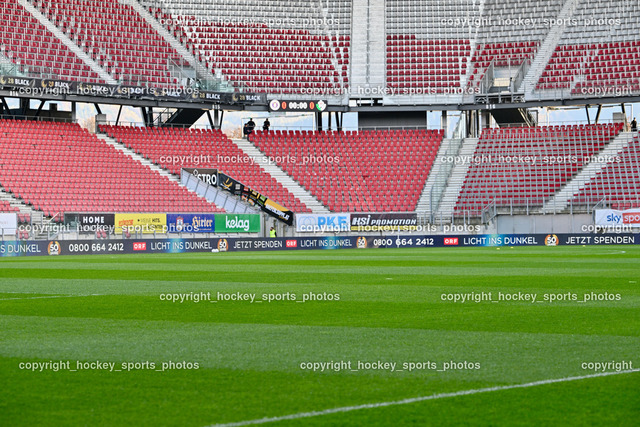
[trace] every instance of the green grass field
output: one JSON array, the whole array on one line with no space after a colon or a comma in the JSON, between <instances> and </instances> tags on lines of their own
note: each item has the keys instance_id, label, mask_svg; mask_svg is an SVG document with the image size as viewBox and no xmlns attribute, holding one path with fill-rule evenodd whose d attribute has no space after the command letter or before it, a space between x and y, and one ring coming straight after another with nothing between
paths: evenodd
<instances>
[{"instance_id":1,"label":"green grass field","mask_svg":"<svg viewBox=\"0 0 640 427\"><path fill-rule=\"evenodd\" d=\"M614 372L640 368L640 247L487 248L311 251L268 253L237 253L0 259L0 426L207 426L294 415L265 425L293 426L368 425L637 425L640 415L640 371L590 377L599 372ZM297 301L258 302L210 300L175 302L162 300L166 294L190 294L211 292L211 300L218 300L218 294L295 294ZM535 294L537 301L443 302L443 297L472 293L491 292L493 301L501 294ZM343 362L352 369L316 371L305 369L308 363ZM555 379L559 382L457 395L456 392L522 384ZM453 394L425 400L357 409L348 407L444 394ZM114 370L78 369L78 362L115 362ZM395 369L358 369L358 362L395 362ZM310 293L335 296L333 301L297 302ZM574 294L577 300L546 302L544 296ZM347 407L341 412L304 417L298 414ZM614 300L582 302L585 294ZM193 369L160 369L169 362ZM60 362L56 371L44 362ZM121 367L138 363L130 372ZM596 369L594 363L613 363Z\"/></svg>"}]
</instances>

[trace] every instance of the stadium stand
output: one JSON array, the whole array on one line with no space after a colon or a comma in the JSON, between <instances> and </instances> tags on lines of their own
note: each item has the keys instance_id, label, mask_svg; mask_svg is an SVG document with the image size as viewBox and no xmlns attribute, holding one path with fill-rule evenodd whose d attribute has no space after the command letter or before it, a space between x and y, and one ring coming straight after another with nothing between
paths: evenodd
<instances>
[{"instance_id":1,"label":"stadium stand","mask_svg":"<svg viewBox=\"0 0 640 427\"><path fill-rule=\"evenodd\" d=\"M186 65L185 61L131 6L122 4L117 1L85 0L34 0L33 2L44 15L57 26L115 79L126 84L160 86L179 86L181 82L180 68Z\"/></svg>"},{"instance_id":2,"label":"stadium stand","mask_svg":"<svg viewBox=\"0 0 640 427\"><path fill-rule=\"evenodd\" d=\"M623 129L622 123L613 125L584 125L523 128L489 129L483 131L475 152L455 209L456 215L478 215L485 208L493 202L499 207L513 206L520 207L539 207L574 176L588 162L590 157L597 153Z\"/></svg>"},{"instance_id":3,"label":"stadium stand","mask_svg":"<svg viewBox=\"0 0 640 427\"><path fill-rule=\"evenodd\" d=\"M0 185L28 204L50 216L64 212L221 212L219 208L148 168L84 130L78 124L0 120Z\"/></svg>"},{"instance_id":4,"label":"stadium stand","mask_svg":"<svg viewBox=\"0 0 640 427\"><path fill-rule=\"evenodd\" d=\"M573 205L583 205L594 206L599 202L603 200L614 209L627 209L640 207L640 139L636 136L633 141L618 154L619 159L614 159L593 179L579 192L574 195Z\"/></svg>"},{"instance_id":5,"label":"stadium stand","mask_svg":"<svg viewBox=\"0 0 640 427\"><path fill-rule=\"evenodd\" d=\"M524 63L530 64L550 31L551 26L545 23L545 19L557 18L565 2L564 0L552 0L542 3L537 0L518 0L506 3L499 0L487 0L484 4L482 20L477 28L477 43L472 60L473 70L469 79L471 86L477 85L482 79L488 67L493 63L494 67L512 69L501 77L513 77L513 72ZM526 24L521 23L518 19L527 19Z\"/></svg>"},{"instance_id":6,"label":"stadium stand","mask_svg":"<svg viewBox=\"0 0 640 427\"><path fill-rule=\"evenodd\" d=\"M467 72L467 67L471 51L469 30L460 25L455 25L454 19L473 19L479 17L479 11L472 0L455 0L445 3L435 0L418 1L402 0L386 3L386 21L387 45L386 50L387 84L390 88L402 90L420 88L425 89L432 93L442 93L451 88L460 88Z\"/></svg>"},{"instance_id":7,"label":"stadium stand","mask_svg":"<svg viewBox=\"0 0 640 427\"><path fill-rule=\"evenodd\" d=\"M178 176L182 167L209 168L215 168L268 197L294 212L311 212L305 205L243 152L235 143L219 130L148 128L109 126L101 126L102 130L115 139ZM178 163L171 160L176 156L182 156L184 162Z\"/></svg>"},{"instance_id":8,"label":"stadium stand","mask_svg":"<svg viewBox=\"0 0 640 427\"><path fill-rule=\"evenodd\" d=\"M638 40L638 28L640 24L640 5L637 1L617 0L606 2L591 0L580 0L573 17L574 24L567 27L551 58L537 84L537 89L570 89L573 95L593 95L594 88L601 90L594 95L615 95L623 89L619 94L623 95L640 91L640 40ZM605 89L610 89L611 93L601 93Z\"/></svg>"},{"instance_id":9,"label":"stadium stand","mask_svg":"<svg viewBox=\"0 0 640 427\"><path fill-rule=\"evenodd\" d=\"M0 15L5 23L0 30L0 55L17 66L18 73L45 78L53 78L67 80L81 80L91 82L103 82L97 74L72 52L33 16L14 0L0 0Z\"/></svg>"},{"instance_id":10,"label":"stadium stand","mask_svg":"<svg viewBox=\"0 0 640 427\"><path fill-rule=\"evenodd\" d=\"M281 160L278 165L315 196L333 212L414 211L443 137L442 131L409 130L345 132L277 131L257 132L251 137L252 142L267 155ZM304 159L316 159L304 164Z\"/></svg>"},{"instance_id":11,"label":"stadium stand","mask_svg":"<svg viewBox=\"0 0 640 427\"><path fill-rule=\"evenodd\" d=\"M203 62L212 73L220 73L238 88L259 92L293 94L312 89L316 92L339 94L348 85L350 45L351 1L329 2L324 10L320 6L321 1L297 0L284 3L265 0L205 0L197 2L168 2L144 1L150 12L171 31L178 36L185 34L183 41L195 56Z\"/></svg>"}]
</instances>

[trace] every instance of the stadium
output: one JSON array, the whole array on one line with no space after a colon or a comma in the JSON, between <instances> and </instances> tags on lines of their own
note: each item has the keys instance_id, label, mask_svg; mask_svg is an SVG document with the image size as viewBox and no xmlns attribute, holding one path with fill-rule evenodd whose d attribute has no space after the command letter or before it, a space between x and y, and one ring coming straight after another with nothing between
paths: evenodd
<instances>
[{"instance_id":1,"label":"stadium","mask_svg":"<svg viewBox=\"0 0 640 427\"><path fill-rule=\"evenodd\" d=\"M640 137L636 118L640 101L640 5L637 0L292 0L0 0L0 175L0 425L142 425L219 426L272 425L636 425L640 415Z\"/></svg>"}]
</instances>

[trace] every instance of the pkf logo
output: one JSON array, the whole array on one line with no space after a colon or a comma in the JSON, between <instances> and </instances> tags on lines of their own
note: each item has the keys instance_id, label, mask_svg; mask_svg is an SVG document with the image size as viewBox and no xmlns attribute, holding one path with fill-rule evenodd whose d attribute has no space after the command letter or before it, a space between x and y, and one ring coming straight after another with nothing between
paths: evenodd
<instances>
[{"instance_id":1,"label":"pkf logo","mask_svg":"<svg viewBox=\"0 0 640 427\"><path fill-rule=\"evenodd\" d=\"M133 245L133 251L145 251L147 250L147 246L146 242L134 242Z\"/></svg>"},{"instance_id":2,"label":"pkf logo","mask_svg":"<svg viewBox=\"0 0 640 427\"><path fill-rule=\"evenodd\" d=\"M286 240L286 247L289 248L297 248L297 240Z\"/></svg>"},{"instance_id":3,"label":"pkf logo","mask_svg":"<svg viewBox=\"0 0 640 427\"><path fill-rule=\"evenodd\" d=\"M228 251L228 243L227 239L219 239L217 245L217 247L220 252L224 252Z\"/></svg>"},{"instance_id":4,"label":"pkf logo","mask_svg":"<svg viewBox=\"0 0 640 427\"><path fill-rule=\"evenodd\" d=\"M447 246L457 246L459 243L459 239L456 237L448 237L444 238L444 245Z\"/></svg>"},{"instance_id":5,"label":"pkf logo","mask_svg":"<svg viewBox=\"0 0 640 427\"><path fill-rule=\"evenodd\" d=\"M56 256L61 254L61 247L59 242L57 241L50 241L48 245L47 250L49 255Z\"/></svg>"},{"instance_id":6,"label":"pkf logo","mask_svg":"<svg viewBox=\"0 0 640 427\"><path fill-rule=\"evenodd\" d=\"M559 240L556 234L550 234L545 237L545 241L544 241L546 246L555 246L559 245Z\"/></svg>"}]
</instances>

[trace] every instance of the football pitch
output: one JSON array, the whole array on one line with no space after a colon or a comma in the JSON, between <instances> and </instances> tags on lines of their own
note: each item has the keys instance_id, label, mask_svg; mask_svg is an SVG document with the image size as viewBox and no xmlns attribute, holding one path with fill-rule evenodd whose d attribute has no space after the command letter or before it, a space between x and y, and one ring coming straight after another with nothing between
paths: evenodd
<instances>
[{"instance_id":1,"label":"football pitch","mask_svg":"<svg viewBox=\"0 0 640 427\"><path fill-rule=\"evenodd\" d=\"M13 426L157 426L272 425L276 426L379 425L638 425L640 410L640 246L601 246L597 247L552 247L404 249L222 253L0 259L0 425Z\"/></svg>"}]
</instances>

